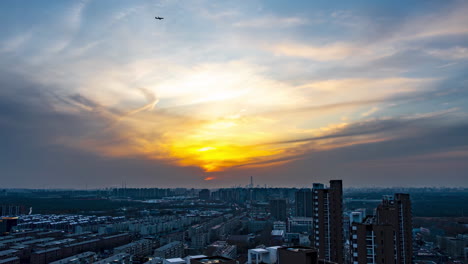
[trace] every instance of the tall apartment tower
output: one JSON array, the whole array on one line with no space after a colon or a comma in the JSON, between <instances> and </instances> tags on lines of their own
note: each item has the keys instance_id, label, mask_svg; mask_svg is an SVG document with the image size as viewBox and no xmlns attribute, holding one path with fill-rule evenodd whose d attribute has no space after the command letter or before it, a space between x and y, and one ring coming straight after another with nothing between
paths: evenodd
<instances>
[{"instance_id":1,"label":"tall apartment tower","mask_svg":"<svg viewBox=\"0 0 468 264\"><path fill-rule=\"evenodd\" d=\"M282 221L286 221L287 219L287 201L286 199L282 199L276 198L278 199L272 199L269 201L270 209L271 216L276 220Z\"/></svg>"},{"instance_id":2,"label":"tall apartment tower","mask_svg":"<svg viewBox=\"0 0 468 264\"><path fill-rule=\"evenodd\" d=\"M412 214L411 203L409 194L398 193L393 196L384 196L381 204L377 207L376 214L376 223L382 225L389 225L393 227L396 235L396 262L403 264L412 264Z\"/></svg>"},{"instance_id":3,"label":"tall apartment tower","mask_svg":"<svg viewBox=\"0 0 468 264\"><path fill-rule=\"evenodd\" d=\"M412 231L411 208L410 198L408 194L396 194L393 196L384 196L382 203L377 207L376 216L368 217L361 223L352 223L351 234L352 247L351 248L353 264L383 264L385 263L412 264Z\"/></svg>"},{"instance_id":4,"label":"tall apartment tower","mask_svg":"<svg viewBox=\"0 0 468 264\"><path fill-rule=\"evenodd\" d=\"M313 195L313 226L312 241L314 246L318 249L319 259L322 259L340 264L344 262L344 250L343 227L343 199L342 180L330 180L330 185L327 189L323 184L314 184L312 189Z\"/></svg>"},{"instance_id":5,"label":"tall apartment tower","mask_svg":"<svg viewBox=\"0 0 468 264\"><path fill-rule=\"evenodd\" d=\"M295 216L300 217L312 217L313 213L313 207L312 190L310 189L299 189L295 194Z\"/></svg>"}]
</instances>

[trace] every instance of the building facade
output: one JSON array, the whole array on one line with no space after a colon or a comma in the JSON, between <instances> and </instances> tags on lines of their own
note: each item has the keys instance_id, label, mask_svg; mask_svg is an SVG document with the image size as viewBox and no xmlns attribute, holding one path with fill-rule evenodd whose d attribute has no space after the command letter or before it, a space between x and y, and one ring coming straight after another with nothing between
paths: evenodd
<instances>
[{"instance_id":1,"label":"building facade","mask_svg":"<svg viewBox=\"0 0 468 264\"><path fill-rule=\"evenodd\" d=\"M295 216L298 217L312 217L313 212L312 203L312 190L308 189L299 189L295 194Z\"/></svg>"}]
</instances>

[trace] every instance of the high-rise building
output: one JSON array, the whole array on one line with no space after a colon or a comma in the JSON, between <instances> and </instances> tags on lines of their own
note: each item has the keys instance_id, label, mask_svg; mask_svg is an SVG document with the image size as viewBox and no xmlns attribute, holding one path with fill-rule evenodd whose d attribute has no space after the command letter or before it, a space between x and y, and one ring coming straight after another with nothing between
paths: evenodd
<instances>
[{"instance_id":1,"label":"high-rise building","mask_svg":"<svg viewBox=\"0 0 468 264\"><path fill-rule=\"evenodd\" d=\"M344 249L343 226L343 201L342 180L330 180L330 185L327 189L323 184L314 184L312 189L313 193L313 213L312 217L313 221L312 243L318 250L319 258L328 261L339 263L344 263Z\"/></svg>"},{"instance_id":2,"label":"high-rise building","mask_svg":"<svg viewBox=\"0 0 468 264\"><path fill-rule=\"evenodd\" d=\"M209 200L210 198L210 190L206 189L203 189L199 191L199 199L204 200Z\"/></svg>"},{"instance_id":3,"label":"high-rise building","mask_svg":"<svg viewBox=\"0 0 468 264\"><path fill-rule=\"evenodd\" d=\"M276 220L282 221L286 221L287 217L287 200L285 199L271 199L269 202L270 208L270 212L272 217Z\"/></svg>"},{"instance_id":4,"label":"high-rise building","mask_svg":"<svg viewBox=\"0 0 468 264\"><path fill-rule=\"evenodd\" d=\"M295 194L295 216L300 217L312 217L313 212L312 203L312 191L309 189L299 189Z\"/></svg>"},{"instance_id":5,"label":"high-rise building","mask_svg":"<svg viewBox=\"0 0 468 264\"><path fill-rule=\"evenodd\" d=\"M352 223L351 238L351 248L353 264L364 264L391 263L408 264L412 263L412 231L411 208L410 198L408 194L396 194L393 196L384 196L382 202L377 208L375 216L368 217L361 223Z\"/></svg>"},{"instance_id":6,"label":"high-rise building","mask_svg":"<svg viewBox=\"0 0 468 264\"><path fill-rule=\"evenodd\" d=\"M412 216L411 203L409 194L398 193L393 196L384 196L382 203L378 207L376 211L376 222L381 225L389 225L393 226L396 236L396 241L397 263L408 264L412 263Z\"/></svg>"}]
</instances>

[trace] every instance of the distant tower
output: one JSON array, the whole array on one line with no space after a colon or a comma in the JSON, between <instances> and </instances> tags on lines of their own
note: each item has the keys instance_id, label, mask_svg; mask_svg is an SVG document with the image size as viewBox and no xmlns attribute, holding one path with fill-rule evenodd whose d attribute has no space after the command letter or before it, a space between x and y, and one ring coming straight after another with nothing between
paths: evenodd
<instances>
[{"instance_id":1,"label":"distant tower","mask_svg":"<svg viewBox=\"0 0 468 264\"><path fill-rule=\"evenodd\" d=\"M250 188L253 188L254 184L253 186L253 176L251 176L250 184Z\"/></svg>"},{"instance_id":2,"label":"distant tower","mask_svg":"<svg viewBox=\"0 0 468 264\"><path fill-rule=\"evenodd\" d=\"M313 205L312 190L310 189L299 189L295 194L295 216L298 217L312 217L313 215Z\"/></svg>"}]
</instances>

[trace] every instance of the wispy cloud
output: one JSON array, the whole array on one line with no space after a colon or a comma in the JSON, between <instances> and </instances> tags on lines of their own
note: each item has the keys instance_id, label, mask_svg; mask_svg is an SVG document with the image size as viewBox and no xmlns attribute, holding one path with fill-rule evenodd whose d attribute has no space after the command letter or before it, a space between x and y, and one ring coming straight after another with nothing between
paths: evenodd
<instances>
[{"instance_id":1,"label":"wispy cloud","mask_svg":"<svg viewBox=\"0 0 468 264\"><path fill-rule=\"evenodd\" d=\"M33 36L32 31L27 31L29 32L22 33L18 35L4 41L0 46L1 47L0 52L13 52L13 51L21 49L23 45L27 43L32 37Z\"/></svg>"},{"instance_id":2,"label":"wispy cloud","mask_svg":"<svg viewBox=\"0 0 468 264\"><path fill-rule=\"evenodd\" d=\"M336 43L328 45L320 46L314 46L299 44L295 44L292 43L288 44L281 44L275 45L271 47L266 47L274 53L278 55L282 55L294 57L305 58L313 60L322 61L326 61L343 60L357 52L359 48L346 44L340 43Z\"/></svg>"}]
</instances>

